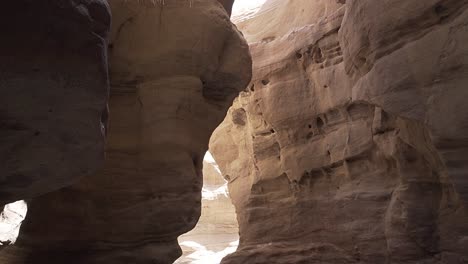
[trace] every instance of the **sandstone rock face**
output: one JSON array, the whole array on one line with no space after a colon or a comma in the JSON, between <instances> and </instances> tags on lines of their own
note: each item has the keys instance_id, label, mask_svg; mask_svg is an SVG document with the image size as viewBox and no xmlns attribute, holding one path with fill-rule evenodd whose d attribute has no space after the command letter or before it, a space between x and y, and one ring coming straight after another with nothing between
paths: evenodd
<instances>
[{"instance_id":1,"label":"sandstone rock face","mask_svg":"<svg viewBox=\"0 0 468 264\"><path fill-rule=\"evenodd\" d=\"M268 0L252 15L247 16L241 15L233 17L233 20L237 25L249 42L268 42L284 36L292 29L315 23L320 18L333 13L341 5L335 1L329 0ZM255 22L251 21L253 15Z\"/></svg>"},{"instance_id":2,"label":"sandstone rock face","mask_svg":"<svg viewBox=\"0 0 468 264\"><path fill-rule=\"evenodd\" d=\"M202 179L202 162L211 133L222 120L234 97L247 86L251 76L251 60L247 44L230 20L222 5L215 0L136 1L110 0L113 24L109 47L111 88L109 129L106 161L103 169L94 175L86 177L74 186L33 199L28 205L28 216L21 229L20 236L15 246L4 249L0 255L0 263L84 263L140 264L147 263L171 263L179 257L181 253L176 237L193 229L200 215Z\"/></svg>"},{"instance_id":3,"label":"sandstone rock face","mask_svg":"<svg viewBox=\"0 0 468 264\"><path fill-rule=\"evenodd\" d=\"M219 263L224 256L235 251L239 240L237 219L234 207L229 196L227 182L222 176L217 164L212 158L211 154L207 153L203 163L203 176L202 207L201 216L195 228L189 232L179 237L178 241L182 248L184 254L174 263L179 264L210 264Z\"/></svg>"},{"instance_id":4,"label":"sandstone rock face","mask_svg":"<svg viewBox=\"0 0 468 264\"><path fill-rule=\"evenodd\" d=\"M371 1L349 1L347 14L340 34L344 47L345 66L348 73L352 78L353 88L353 100L364 100L380 105L388 111L424 123L430 131L433 142L447 167L447 171L462 200L468 204L468 111L466 111L465 102L468 97L466 86L468 82L468 48L462 44L468 40L468 29L466 24L468 20L468 0L448 1L434 0L419 2L414 1L403 3L393 0L379 6ZM378 13L387 13L379 19L370 16L362 19L361 12Z\"/></svg>"},{"instance_id":5,"label":"sandstone rock face","mask_svg":"<svg viewBox=\"0 0 468 264\"><path fill-rule=\"evenodd\" d=\"M105 39L110 26L110 13L106 0L80 0L76 1L62 0L47 1L47 5L40 1L19 0L3 2L0 14L0 24L4 25L0 47L0 139L0 207L10 202L35 196L52 191L71 184L80 177L95 172L103 162L105 125L107 117L108 81Z\"/></svg>"},{"instance_id":6,"label":"sandstone rock face","mask_svg":"<svg viewBox=\"0 0 468 264\"><path fill-rule=\"evenodd\" d=\"M229 185L230 193L236 208L240 231L240 243L238 251L222 260L224 264L251 263L420 263L455 264L468 262L468 218L466 193L467 183L466 163L467 110L461 106L467 98L468 49L466 45L468 17L467 1L374 1L348 0L345 4L333 2L323 15L309 16L307 12L317 3L317 11L325 6L319 1L306 1L310 4L282 5L277 1L268 1L266 7L272 6L269 17L261 14L243 22L240 28L266 29L256 35L247 33L254 63L253 80L248 89L236 99L227 116L210 141L210 149ZM271 36L267 18L282 29ZM295 27L286 28L291 17L294 13Z\"/></svg>"}]
</instances>

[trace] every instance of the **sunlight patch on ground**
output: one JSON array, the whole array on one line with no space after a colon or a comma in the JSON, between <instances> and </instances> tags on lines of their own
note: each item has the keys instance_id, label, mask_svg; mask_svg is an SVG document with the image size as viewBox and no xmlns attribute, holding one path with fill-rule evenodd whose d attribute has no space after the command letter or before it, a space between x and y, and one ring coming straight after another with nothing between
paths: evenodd
<instances>
[{"instance_id":1,"label":"sunlight patch on ground","mask_svg":"<svg viewBox=\"0 0 468 264\"><path fill-rule=\"evenodd\" d=\"M202 199L211 200L215 200L219 198L219 196L229 197L228 188L227 184L214 190L210 190L206 188L203 188L202 191Z\"/></svg>"},{"instance_id":2,"label":"sunlight patch on ground","mask_svg":"<svg viewBox=\"0 0 468 264\"><path fill-rule=\"evenodd\" d=\"M0 215L0 245L6 243L6 244L15 242L18 236L21 224L25 217L27 212L27 204L23 201L18 201L13 203L5 205L3 212Z\"/></svg>"},{"instance_id":3,"label":"sunlight patch on ground","mask_svg":"<svg viewBox=\"0 0 468 264\"><path fill-rule=\"evenodd\" d=\"M181 246L193 249L194 252L186 257L186 259L190 259L190 264L219 264L223 258L227 255L232 253L236 251L238 246L239 242L238 240L230 243L228 247L223 250L219 251L214 251L206 249L206 247L193 241L187 241L181 242Z\"/></svg>"}]
</instances>

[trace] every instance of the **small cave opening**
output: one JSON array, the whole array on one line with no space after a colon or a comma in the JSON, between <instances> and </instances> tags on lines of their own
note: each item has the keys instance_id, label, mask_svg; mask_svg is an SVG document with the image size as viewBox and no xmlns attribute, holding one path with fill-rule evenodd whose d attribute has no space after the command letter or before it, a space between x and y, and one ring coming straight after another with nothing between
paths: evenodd
<instances>
[{"instance_id":1,"label":"small cave opening","mask_svg":"<svg viewBox=\"0 0 468 264\"><path fill-rule=\"evenodd\" d=\"M316 122L317 128L321 134L323 131L323 129L325 125L325 123L321 117L317 117Z\"/></svg>"},{"instance_id":2,"label":"small cave opening","mask_svg":"<svg viewBox=\"0 0 468 264\"><path fill-rule=\"evenodd\" d=\"M25 201L22 200L5 205L0 215L0 247L3 246L10 245L15 243L18 236L21 225L26 216L27 212L27 205Z\"/></svg>"},{"instance_id":3,"label":"small cave opening","mask_svg":"<svg viewBox=\"0 0 468 264\"><path fill-rule=\"evenodd\" d=\"M203 161L203 178L202 201L202 210L200 218L194 229L187 233L180 236L178 240L184 254L174 264L219 264L225 256L236 251L239 241L238 223L234 206L231 202L228 190L228 182L224 179L216 162L210 152L207 152Z\"/></svg>"}]
</instances>

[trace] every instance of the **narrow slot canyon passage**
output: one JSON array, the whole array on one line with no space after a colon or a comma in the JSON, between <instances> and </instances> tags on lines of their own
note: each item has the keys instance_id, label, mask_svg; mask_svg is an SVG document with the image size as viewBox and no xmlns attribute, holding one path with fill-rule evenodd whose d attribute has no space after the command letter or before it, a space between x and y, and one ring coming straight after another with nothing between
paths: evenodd
<instances>
[{"instance_id":1,"label":"narrow slot canyon passage","mask_svg":"<svg viewBox=\"0 0 468 264\"><path fill-rule=\"evenodd\" d=\"M5 205L0 217L0 264L385 264L468 264L468 44L468 0L52 0L46 1L17 0L5 2L0 12L0 24L6 24L0 49L0 166L0 206Z\"/></svg>"},{"instance_id":2,"label":"narrow slot canyon passage","mask_svg":"<svg viewBox=\"0 0 468 264\"><path fill-rule=\"evenodd\" d=\"M228 189L227 182L223 177L216 162L209 151L204 157L203 166L203 174L202 207L201 216L195 228L189 232L179 237L178 241L183 251L183 255L174 263L179 264L219 264L224 257L237 249L239 237L238 232L238 225L236 217L235 209L230 200Z\"/></svg>"},{"instance_id":3,"label":"narrow slot canyon passage","mask_svg":"<svg viewBox=\"0 0 468 264\"><path fill-rule=\"evenodd\" d=\"M230 197L228 187L228 181L224 179L218 165L210 152L208 150L204 156L203 165L202 209L200 218L195 228L179 237L178 240L184 254L173 264L219 264L225 256L235 252L238 247L239 241L239 229L235 209ZM267 0L236 0L233 5L231 19L234 23L243 21L255 15Z\"/></svg>"}]
</instances>

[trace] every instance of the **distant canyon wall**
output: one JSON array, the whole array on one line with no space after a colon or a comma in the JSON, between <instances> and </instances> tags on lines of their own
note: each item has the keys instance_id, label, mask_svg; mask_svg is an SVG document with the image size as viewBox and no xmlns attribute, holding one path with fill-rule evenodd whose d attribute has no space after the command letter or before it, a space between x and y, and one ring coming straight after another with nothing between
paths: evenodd
<instances>
[{"instance_id":1,"label":"distant canyon wall","mask_svg":"<svg viewBox=\"0 0 468 264\"><path fill-rule=\"evenodd\" d=\"M224 256L235 251L239 240L237 219L235 209L232 203L228 192L227 181L223 178L215 160L213 160L211 154L207 153L203 162L203 175L202 206L201 215L195 228L178 238L179 243L183 251L183 255L174 263L178 264L208 263L219 263Z\"/></svg>"}]
</instances>

